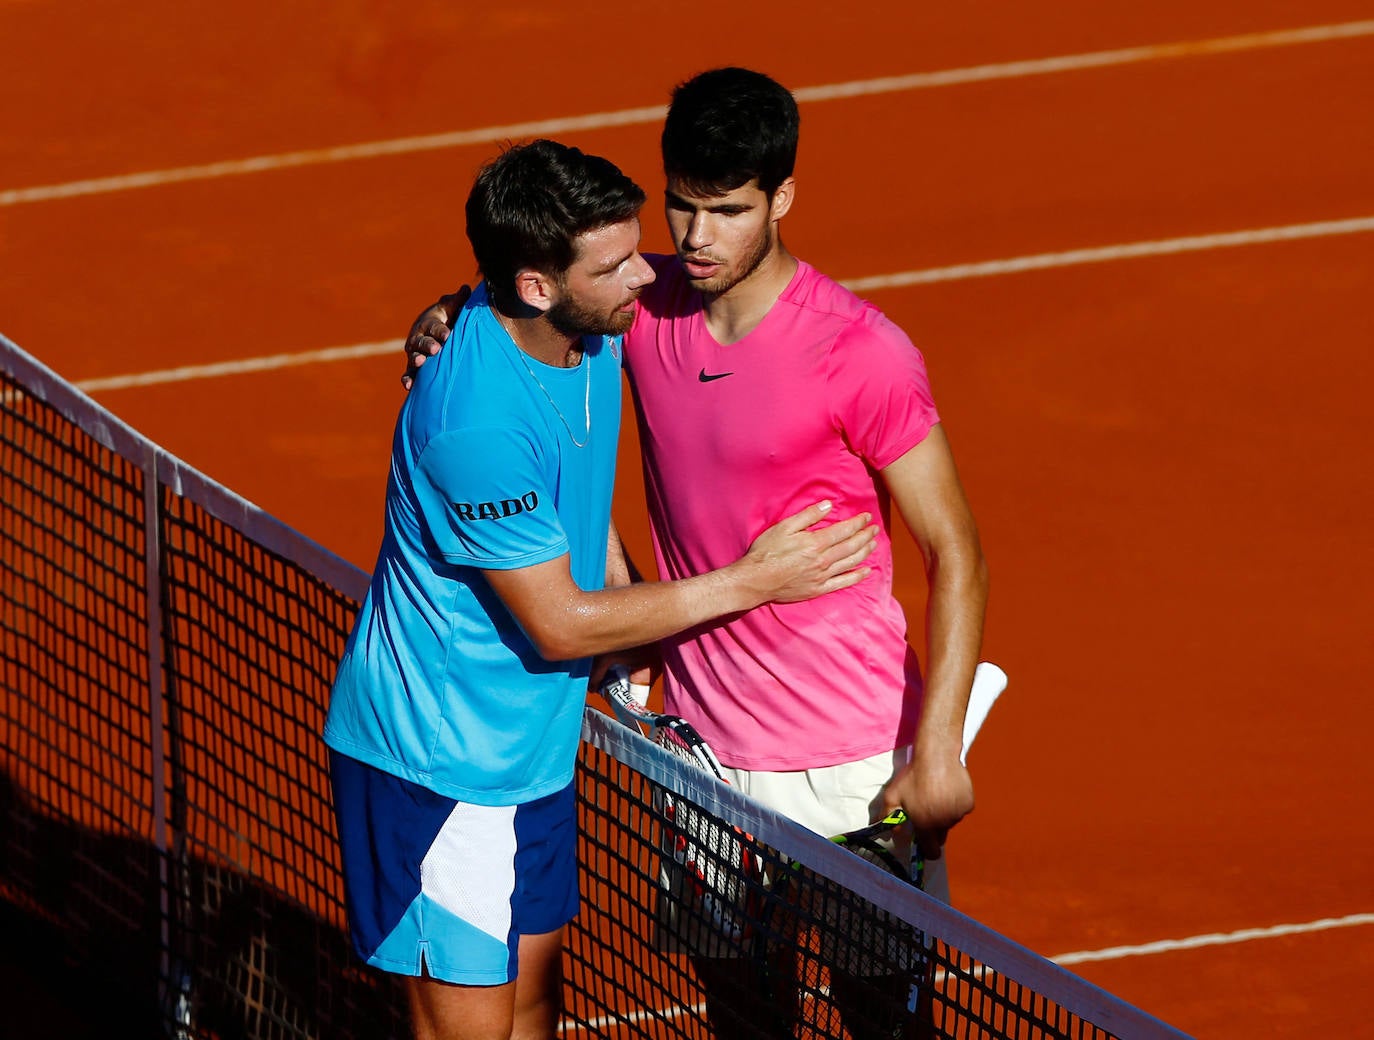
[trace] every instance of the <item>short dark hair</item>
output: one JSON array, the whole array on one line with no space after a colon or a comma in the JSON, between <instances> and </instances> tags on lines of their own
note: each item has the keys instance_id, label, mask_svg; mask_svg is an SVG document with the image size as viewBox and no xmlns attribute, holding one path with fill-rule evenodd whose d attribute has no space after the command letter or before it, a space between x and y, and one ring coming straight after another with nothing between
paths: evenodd
<instances>
[{"instance_id":1,"label":"short dark hair","mask_svg":"<svg viewBox=\"0 0 1374 1040\"><path fill-rule=\"evenodd\" d=\"M674 88L660 143L666 176L681 180L688 189L703 194L725 194L757 178L759 188L771 197L781 183L793 174L799 137L799 111L791 92L766 75L736 66L705 71Z\"/></svg>"},{"instance_id":2,"label":"short dark hair","mask_svg":"<svg viewBox=\"0 0 1374 1040\"><path fill-rule=\"evenodd\" d=\"M525 144L512 146L481 169L466 202L466 230L479 268L498 304L513 304L516 273L530 267L560 279L576 258L574 241L579 234L636 217L646 198L643 190L608 160L545 138Z\"/></svg>"}]
</instances>

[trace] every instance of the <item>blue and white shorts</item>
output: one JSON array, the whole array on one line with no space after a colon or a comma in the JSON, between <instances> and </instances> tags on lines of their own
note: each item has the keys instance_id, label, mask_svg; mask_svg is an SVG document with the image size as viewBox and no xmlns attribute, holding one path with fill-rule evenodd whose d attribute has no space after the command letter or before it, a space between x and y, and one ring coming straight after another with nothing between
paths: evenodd
<instances>
[{"instance_id":1,"label":"blue and white shorts","mask_svg":"<svg viewBox=\"0 0 1374 1040\"><path fill-rule=\"evenodd\" d=\"M473 985L500 985L516 979L519 936L553 932L575 917L578 911L575 786L523 805L487 806L457 801L336 752L331 752L331 775L342 850L346 899L353 946L366 963L389 972Z\"/></svg>"}]
</instances>

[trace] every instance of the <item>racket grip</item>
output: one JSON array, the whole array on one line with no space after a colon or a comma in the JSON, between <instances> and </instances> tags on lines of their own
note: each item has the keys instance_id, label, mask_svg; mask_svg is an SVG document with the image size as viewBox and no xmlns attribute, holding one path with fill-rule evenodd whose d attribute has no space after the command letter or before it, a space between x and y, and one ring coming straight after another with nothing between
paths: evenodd
<instances>
[{"instance_id":1,"label":"racket grip","mask_svg":"<svg viewBox=\"0 0 1374 1040\"><path fill-rule=\"evenodd\" d=\"M616 664L609 669L603 681L603 689L610 683L623 684L623 688L633 700L642 707L647 705L650 689L649 685L635 683L630 680L628 669L623 665Z\"/></svg>"},{"instance_id":2,"label":"racket grip","mask_svg":"<svg viewBox=\"0 0 1374 1040\"><path fill-rule=\"evenodd\" d=\"M625 725L637 728L640 720L636 718L633 712L632 704L642 708L646 707L650 688L646 685L630 682L628 669L622 665L614 665L608 670L603 678L599 690L610 704L617 718Z\"/></svg>"}]
</instances>

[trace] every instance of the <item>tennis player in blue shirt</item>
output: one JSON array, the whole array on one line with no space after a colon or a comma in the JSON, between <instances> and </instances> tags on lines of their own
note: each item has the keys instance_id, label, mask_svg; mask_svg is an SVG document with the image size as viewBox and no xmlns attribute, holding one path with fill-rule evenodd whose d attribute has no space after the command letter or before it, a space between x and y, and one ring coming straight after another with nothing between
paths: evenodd
<instances>
[{"instance_id":1,"label":"tennis player in blue shirt","mask_svg":"<svg viewBox=\"0 0 1374 1040\"><path fill-rule=\"evenodd\" d=\"M643 645L714 618L845 588L863 579L875 536L869 513L821 527L830 505L820 502L762 532L739 560L719 570L674 582L630 582L631 571L610 517L620 411L620 336L632 323L636 298L655 276L638 251L643 192L610 162L553 142L539 141L509 149L480 172L466 204L467 234L484 279L458 318L447 349L421 369L396 424L386 496L385 532L376 568L338 671L326 725L352 938L363 960L406 978L415 1035L422 1040L554 1037L560 1009L562 929L577 911L573 770L592 655Z\"/></svg>"}]
</instances>

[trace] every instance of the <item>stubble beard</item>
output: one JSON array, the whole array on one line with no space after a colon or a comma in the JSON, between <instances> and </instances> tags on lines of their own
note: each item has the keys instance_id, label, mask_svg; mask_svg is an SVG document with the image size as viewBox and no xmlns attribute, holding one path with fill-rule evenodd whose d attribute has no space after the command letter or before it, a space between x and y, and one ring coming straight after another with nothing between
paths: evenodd
<instances>
[{"instance_id":1,"label":"stubble beard","mask_svg":"<svg viewBox=\"0 0 1374 1040\"><path fill-rule=\"evenodd\" d=\"M618 309L609 313L603 313L584 306L572 296L566 294L546 311L546 318L558 332L569 337L622 335L632 326L635 311L624 312Z\"/></svg>"},{"instance_id":2,"label":"stubble beard","mask_svg":"<svg viewBox=\"0 0 1374 1040\"><path fill-rule=\"evenodd\" d=\"M754 274L768 257L773 245L773 238L770 225L765 225L752 247L740 263L733 268L712 278L699 280L688 279L693 288L703 293L714 296L722 295Z\"/></svg>"}]
</instances>

